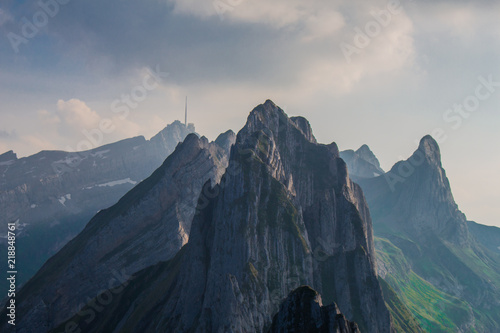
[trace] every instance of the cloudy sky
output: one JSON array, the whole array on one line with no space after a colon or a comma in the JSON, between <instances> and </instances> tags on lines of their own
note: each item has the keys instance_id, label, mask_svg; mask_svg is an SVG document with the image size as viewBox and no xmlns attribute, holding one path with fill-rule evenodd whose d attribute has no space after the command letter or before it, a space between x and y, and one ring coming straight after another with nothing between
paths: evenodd
<instances>
[{"instance_id":1,"label":"cloudy sky","mask_svg":"<svg viewBox=\"0 0 500 333\"><path fill-rule=\"evenodd\" d=\"M184 97L189 96L190 121L195 123L198 132L212 139L227 129L240 130L253 107L269 98L291 115L302 115L309 118L319 142L336 142L341 149L356 148L367 142L387 170L398 160L410 156L422 135L433 134L440 142L444 166L448 173L456 200L469 219L485 224L500 226L497 204L500 200L500 133L500 25L498 21L499 1L405 0L398 1L248 0L44 0L38 1L2 0L0 8L0 153L12 149L21 157L46 149L85 149L86 135L105 123L109 129L102 137L104 143L138 135L150 137L174 120L183 118Z\"/></svg>"}]
</instances>

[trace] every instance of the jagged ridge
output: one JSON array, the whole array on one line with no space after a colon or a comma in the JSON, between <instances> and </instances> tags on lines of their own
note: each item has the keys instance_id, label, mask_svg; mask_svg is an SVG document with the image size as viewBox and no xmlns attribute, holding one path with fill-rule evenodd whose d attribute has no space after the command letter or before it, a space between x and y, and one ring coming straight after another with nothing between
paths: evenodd
<instances>
[{"instance_id":1,"label":"jagged ridge","mask_svg":"<svg viewBox=\"0 0 500 333\"><path fill-rule=\"evenodd\" d=\"M94 297L107 288L117 286L126 281L128 277L144 268L172 258L187 241L195 211L196 201L203 185L207 181L212 181L214 185L221 177L227 165L227 152L221 147L214 143L209 144L206 138L199 138L194 134L190 134L152 175L129 192L115 205L98 213L81 233L45 264L36 275L21 290L18 296L18 312L20 319L17 328L26 332L38 332L42 329L48 330L65 320L87 301L88 297ZM232 139L228 132L226 143Z\"/></svg>"},{"instance_id":2,"label":"jagged ridge","mask_svg":"<svg viewBox=\"0 0 500 333\"><path fill-rule=\"evenodd\" d=\"M91 333L103 327L120 327L115 331L154 332L159 330L180 332L233 331L263 331L270 327L272 315L278 311L282 299L293 289L307 283L319 291L328 303L335 301L347 318L353 319L368 332L390 332L391 326L390 317L384 302L376 274L370 216L360 188L349 180L346 167L335 144L325 145L316 144L306 122L289 119L271 100L252 110L244 128L238 133L236 143L232 148L229 166L219 185L206 187L199 199L199 212L194 219L189 242L171 262L150 267L148 273L164 267L156 277L144 272L150 279L147 283L138 276L126 287L124 293L135 295L125 305L114 302L86 329ZM324 255L318 256L319 249Z\"/></svg>"}]
</instances>

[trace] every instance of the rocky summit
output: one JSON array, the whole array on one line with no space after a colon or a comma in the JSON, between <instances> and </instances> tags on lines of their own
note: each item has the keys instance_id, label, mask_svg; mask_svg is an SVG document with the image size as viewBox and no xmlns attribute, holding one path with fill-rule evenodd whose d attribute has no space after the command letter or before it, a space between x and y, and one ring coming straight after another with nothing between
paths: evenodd
<instances>
[{"instance_id":1,"label":"rocky summit","mask_svg":"<svg viewBox=\"0 0 500 333\"><path fill-rule=\"evenodd\" d=\"M391 317L385 303L377 276L371 221L367 205L360 187L349 179L346 165L340 157L336 143L326 145L317 143L308 122L303 118L290 118L270 100L252 110L231 151L228 167L219 182L207 181L200 193L187 244L171 260L154 263L147 258L133 259L151 264L132 276L120 286L120 293L112 294L114 289L103 292L65 321L53 321L56 333L68 325L75 325L86 332L113 331L118 332L265 332L271 328L273 316L279 311L281 302L293 290L302 285L309 285L322 294L324 302L335 303L346 318L357 323L362 332L392 332ZM91 318L83 315L93 310L93 302L102 298L106 293L115 295L110 302ZM95 231L89 229L85 238L93 241ZM72 267L69 262L60 261L57 266ZM150 256L150 252L140 249L142 256ZM45 282L52 280L47 274Z\"/></svg>"},{"instance_id":2,"label":"rocky summit","mask_svg":"<svg viewBox=\"0 0 500 333\"><path fill-rule=\"evenodd\" d=\"M16 294L17 332L258 332L415 332L500 332L500 229L468 221L455 203L437 142L430 136L423 137L416 151L406 160L398 162L387 173L381 169L379 161L366 144L358 149L340 152L336 144L318 144L308 121L302 117L289 117L269 99L251 111L243 128L236 134L231 131L221 134L214 142L190 133L159 168L139 182L115 204L98 212L78 235L55 254ZM103 158L120 170L115 156L129 156L131 140L113 145L109 152L100 149L92 152L87 163ZM135 150L147 150L147 145L158 146L175 139L176 130L163 132ZM12 151L0 156L0 165L7 175L11 165L24 165ZM68 208L75 197L72 192L58 202ZM13 195L22 189L36 193L36 188L25 185L4 195ZM5 310L0 316L0 330L7 331ZM61 158L60 152L52 152L44 158Z\"/></svg>"}]
</instances>

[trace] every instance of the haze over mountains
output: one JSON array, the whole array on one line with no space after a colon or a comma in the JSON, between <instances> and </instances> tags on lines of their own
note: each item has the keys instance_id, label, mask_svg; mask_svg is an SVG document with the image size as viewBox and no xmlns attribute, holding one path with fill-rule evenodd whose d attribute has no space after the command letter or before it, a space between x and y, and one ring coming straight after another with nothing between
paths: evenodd
<instances>
[{"instance_id":1,"label":"haze over mountains","mask_svg":"<svg viewBox=\"0 0 500 333\"><path fill-rule=\"evenodd\" d=\"M45 151L20 159L11 151L0 155L0 232L0 255L6 256L7 251L6 240L7 223L17 221L17 237L21 245L17 253L19 265L18 283L24 283L37 271L46 260L83 229L88 220L100 210L112 205L129 190L152 173L187 135L196 131L191 123L188 127L176 120L148 141L141 136L124 140L83 152ZM2 280L0 287L5 289L6 281ZM6 268L6 261L1 266Z\"/></svg>"},{"instance_id":2,"label":"haze over mountains","mask_svg":"<svg viewBox=\"0 0 500 333\"><path fill-rule=\"evenodd\" d=\"M254 109L237 135L230 131L220 135L214 142L182 131L180 123L171 125L187 136L165 160L143 177L126 177L138 183L116 203L96 214L79 234L48 260L17 295L18 332L57 332L80 329L84 332L285 332L293 331L332 332L493 332L500 330L500 251L494 247L500 244L498 229L467 221L454 202L437 143L429 136L423 137L416 152L406 161L398 162L388 173L382 170L376 157L366 144L359 149L340 152L336 144L318 144L307 120L301 117L289 117L270 100ZM112 157L114 167L122 154L150 164L144 156L164 153L166 145L179 137L172 139L152 139L133 151L124 149ZM86 170L106 154L100 149L89 154ZM0 327L8 330L3 312ZM13 159L11 152L3 157Z\"/></svg>"},{"instance_id":3,"label":"haze over mountains","mask_svg":"<svg viewBox=\"0 0 500 333\"><path fill-rule=\"evenodd\" d=\"M500 229L481 225L467 220L454 201L449 182L441 165L441 154L436 141L429 135L421 140L418 148L408 160L398 162L386 173L377 177L366 178L358 177L370 207L375 232L379 275L387 281L415 316L424 329L434 332L492 332L500 330L500 260L498 247L500 243ZM360 172L365 174L379 163Z\"/></svg>"}]
</instances>

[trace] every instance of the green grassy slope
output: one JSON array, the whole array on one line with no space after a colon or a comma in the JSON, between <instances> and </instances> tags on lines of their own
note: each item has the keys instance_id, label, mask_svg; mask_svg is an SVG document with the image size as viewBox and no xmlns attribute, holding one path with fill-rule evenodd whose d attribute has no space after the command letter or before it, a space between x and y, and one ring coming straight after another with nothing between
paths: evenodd
<instances>
[{"instance_id":1,"label":"green grassy slope","mask_svg":"<svg viewBox=\"0 0 500 333\"><path fill-rule=\"evenodd\" d=\"M500 286L500 270L494 254L489 253L484 249L472 247L459 247L438 239L431 239L425 246L419 245L408 237L385 234L388 238L376 237L376 245L377 257L381 264L381 272L385 280L417 320L421 327L428 332L485 332L500 331L500 307L494 303L494 299L498 299L498 291L495 287Z\"/></svg>"}]
</instances>

